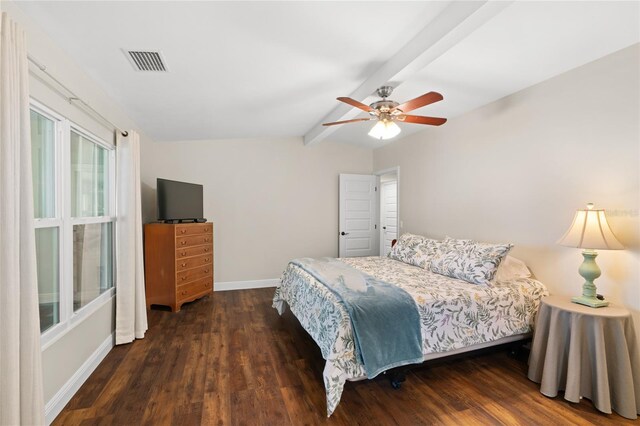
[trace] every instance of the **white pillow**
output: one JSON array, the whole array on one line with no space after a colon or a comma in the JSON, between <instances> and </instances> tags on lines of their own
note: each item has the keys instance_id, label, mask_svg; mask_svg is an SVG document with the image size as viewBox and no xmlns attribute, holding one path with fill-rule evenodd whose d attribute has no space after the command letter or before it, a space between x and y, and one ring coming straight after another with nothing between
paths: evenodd
<instances>
[{"instance_id":1,"label":"white pillow","mask_svg":"<svg viewBox=\"0 0 640 426\"><path fill-rule=\"evenodd\" d=\"M529 269L524 262L508 254L500 264L497 271L493 281L507 281L514 280L520 278L527 278L531 277L531 273Z\"/></svg>"}]
</instances>

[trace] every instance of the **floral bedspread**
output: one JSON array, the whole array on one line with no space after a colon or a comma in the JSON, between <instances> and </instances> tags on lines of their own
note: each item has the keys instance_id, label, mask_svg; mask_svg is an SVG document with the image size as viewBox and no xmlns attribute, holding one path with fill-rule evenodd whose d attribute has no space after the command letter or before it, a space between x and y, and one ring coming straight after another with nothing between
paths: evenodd
<instances>
[{"instance_id":1,"label":"floral bedspread","mask_svg":"<svg viewBox=\"0 0 640 426\"><path fill-rule=\"evenodd\" d=\"M425 269L388 258L377 257L339 259L351 266L380 280L398 285L413 297L420 314L423 354L445 352L506 337L530 332L540 299L548 294L544 285L534 279L526 278L505 282L495 282L490 285L478 285L436 274ZM308 273L296 265L289 264L274 294L273 305L281 315L284 311L286 302L303 327L317 343L326 362L323 374L326 392L328 416L332 414L339 402L346 380L367 377L363 365L357 361L350 319L346 309L338 297Z\"/></svg>"}]
</instances>

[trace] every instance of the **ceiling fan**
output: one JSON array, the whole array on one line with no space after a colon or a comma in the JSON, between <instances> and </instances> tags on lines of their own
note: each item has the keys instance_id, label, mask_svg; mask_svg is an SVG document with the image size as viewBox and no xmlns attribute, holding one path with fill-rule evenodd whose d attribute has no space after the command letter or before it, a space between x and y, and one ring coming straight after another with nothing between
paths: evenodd
<instances>
[{"instance_id":1,"label":"ceiling fan","mask_svg":"<svg viewBox=\"0 0 640 426\"><path fill-rule=\"evenodd\" d=\"M395 122L401 122L430 125L438 126L443 124L448 120L444 118L410 115L405 113L439 101L443 100L443 96L439 93L435 92L429 92L421 96L401 104L387 99L393 91L393 87L389 86L383 86L377 89L377 94L383 99L367 105L348 97L338 97L337 100L346 103L369 113L372 117L362 118L326 123L322 126L330 126L350 123L377 120L377 122L368 134L376 139L389 139L399 134L401 129Z\"/></svg>"}]
</instances>

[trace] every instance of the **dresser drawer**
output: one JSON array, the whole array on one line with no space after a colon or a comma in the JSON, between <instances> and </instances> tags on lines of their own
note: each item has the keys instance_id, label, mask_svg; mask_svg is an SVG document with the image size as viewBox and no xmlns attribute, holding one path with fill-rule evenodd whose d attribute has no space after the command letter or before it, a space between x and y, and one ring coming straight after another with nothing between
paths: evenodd
<instances>
[{"instance_id":1,"label":"dresser drawer","mask_svg":"<svg viewBox=\"0 0 640 426\"><path fill-rule=\"evenodd\" d=\"M213 230L213 225L210 223L196 224L189 224L177 225L175 226L175 230L176 236L200 235L203 234L212 234Z\"/></svg>"},{"instance_id":2,"label":"dresser drawer","mask_svg":"<svg viewBox=\"0 0 640 426\"><path fill-rule=\"evenodd\" d=\"M188 247L212 243L213 239L212 234L200 234L198 235L193 235L181 237L176 237L176 248L179 249L179 248Z\"/></svg>"},{"instance_id":3,"label":"dresser drawer","mask_svg":"<svg viewBox=\"0 0 640 426\"><path fill-rule=\"evenodd\" d=\"M179 259L177 259L176 264L176 271L180 272L185 270L190 269L201 266L212 264L212 258L213 258L212 254L207 254L194 257Z\"/></svg>"},{"instance_id":4,"label":"dresser drawer","mask_svg":"<svg viewBox=\"0 0 640 426\"><path fill-rule=\"evenodd\" d=\"M213 247L211 243L209 244L191 247L179 248L176 251L176 259L181 259L194 256L198 256L204 254L208 254L213 256Z\"/></svg>"},{"instance_id":5,"label":"dresser drawer","mask_svg":"<svg viewBox=\"0 0 640 426\"><path fill-rule=\"evenodd\" d=\"M177 273L177 285L181 285L200 279L200 278L211 277L213 276L213 265L209 264Z\"/></svg>"},{"instance_id":6,"label":"dresser drawer","mask_svg":"<svg viewBox=\"0 0 640 426\"><path fill-rule=\"evenodd\" d=\"M198 295L203 293L212 291L212 287L213 283L211 278L206 278L184 285L180 286L176 288L176 298L178 303L185 299Z\"/></svg>"}]
</instances>

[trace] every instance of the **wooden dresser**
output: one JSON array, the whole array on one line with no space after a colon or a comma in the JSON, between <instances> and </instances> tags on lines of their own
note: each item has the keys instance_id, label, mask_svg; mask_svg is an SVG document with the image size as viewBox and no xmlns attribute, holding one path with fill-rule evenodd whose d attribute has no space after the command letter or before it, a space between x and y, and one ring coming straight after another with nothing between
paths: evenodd
<instances>
[{"instance_id":1,"label":"wooden dresser","mask_svg":"<svg viewBox=\"0 0 640 426\"><path fill-rule=\"evenodd\" d=\"M207 295L213 291L213 274L214 270L213 255L213 223L190 223L176 224L152 223L145 225L145 267L146 297L147 309L154 305L160 305L169 306L173 312L179 311L183 303L189 302Z\"/></svg>"}]
</instances>

